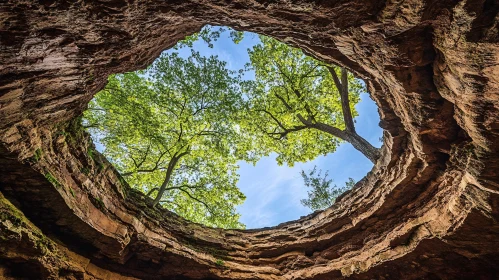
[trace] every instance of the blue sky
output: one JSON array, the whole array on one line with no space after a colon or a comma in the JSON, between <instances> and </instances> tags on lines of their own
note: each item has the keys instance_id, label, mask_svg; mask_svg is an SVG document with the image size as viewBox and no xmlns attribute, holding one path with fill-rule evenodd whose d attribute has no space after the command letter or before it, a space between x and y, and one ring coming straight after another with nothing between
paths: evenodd
<instances>
[{"instance_id":1,"label":"blue sky","mask_svg":"<svg viewBox=\"0 0 499 280\"><path fill-rule=\"evenodd\" d=\"M307 197L307 190L300 175L301 170L308 171L316 165L318 169L329 170L329 176L338 186L342 186L350 177L358 182L372 167L372 163L359 152L353 148L351 144L345 143L339 146L334 154L319 157L312 161L305 163L296 163L293 167L283 166L278 166L273 155L262 159L254 166L245 162L239 162L240 168L239 172L240 176L238 186L247 197L245 203L238 207L238 212L242 215L240 220L249 229L274 226L280 223L296 219L311 213L311 210L301 205L300 200ZM258 35L251 33L245 33L244 39L236 46L229 37L229 32L224 32L220 38L213 44L213 48L209 48L205 42L199 41L194 43L193 48L204 56L217 55L219 59L227 62L227 67L232 70L242 69L249 60L247 50L260 42ZM360 115L355 119L357 132L377 148L381 146L380 138L383 130L379 127L379 117L376 106L367 93L361 94L361 101L355 106ZM183 57L187 57L191 54L189 47L178 50L167 50L166 53L177 52ZM103 147L96 142L97 149L102 151ZM253 78L251 73L246 76L247 80Z\"/></svg>"},{"instance_id":2,"label":"blue sky","mask_svg":"<svg viewBox=\"0 0 499 280\"><path fill-rule=\"evenodd\" d=\"M296 164L292 167L277 165L274 155L262 159L254 166L245 162L240 162L240 178L238 186L247 197L245 202L237 208L241 216L241 222L245 224L248 229L274 226L280 223L296 219L311 213L310 209L301 205L300 200L307 197L307 190L300 175L302 169L307 171L317 165L317 169L329 170L329 177L333 179L334 183L340 186L344 184L350 177L357 181L366 175L372 167L372 163L359 152L353 148L351 144L344 143L332 154L321 156L310 162ZM201 41L195 42L193 48L205 56L216 55L222 60L226 61L228 69L237 70L243 68L249 61L247 50L260 42L258 35L251 33L245 33L244 39L237 45L233 43L229 37L226 31L217 41L213 43L213 48L209 48L207 44ZM356 118L356 131L377 148L381 146L379 139L382 135L382 130L379 126L379 117L376 106L367 93L363 93L356 108L360 115ZM191 54L189 49L182 49L178 52L183 56L187 57ZM166 52L173 52L173 49ZM250 75L245 78L252 78Z\"/></svg>"}]
</instances>

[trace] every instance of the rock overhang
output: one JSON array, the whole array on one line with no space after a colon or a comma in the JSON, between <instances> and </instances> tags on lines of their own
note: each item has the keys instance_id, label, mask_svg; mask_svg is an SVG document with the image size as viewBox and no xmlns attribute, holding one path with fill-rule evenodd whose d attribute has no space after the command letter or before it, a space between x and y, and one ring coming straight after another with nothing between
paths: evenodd
<instances>
[{"instance_id":1,"label":"rock overhang","mask_svg":"<svg viewBox=\"0 0 499 280\"><path fill-rule=\"evenodd\" d=\"M0 265L0 275L14 275L24 267L39 267L39 278L76 277L158 279L162 278L221 279L333 279L342 277L400 279L471 277L477 275L492 279L497 275L497 227L499 183L497 176L498 129L497 6L493 1L357 1L347 0L328 2L299 1L289 2L257 1L106 1L89 3L56 1L8 1L0 5L3 20L0 77L0 156L2 205L11 205L23 214L2 216L2 241L24 246L5 246L0 257L7 265ZM142 196L130 189L102 155L89 156L88 149L96 149L75 120L95 93L104 86L109 74L143 68L164 50L206 24L219 24L272 36L298 47L317 58L344 66L366 81L370 94L379 107L384 137L383 155L370 173L332 207L324 211L271 228L245 231L212 229L188 222L166 211L152 211L146 207ZM39 231L55 245L38 246ZM33 233L30 238L18 238L13 232ZM48 262L49 258L66 260L62 262Z\"/></svg>"}]
</instances>

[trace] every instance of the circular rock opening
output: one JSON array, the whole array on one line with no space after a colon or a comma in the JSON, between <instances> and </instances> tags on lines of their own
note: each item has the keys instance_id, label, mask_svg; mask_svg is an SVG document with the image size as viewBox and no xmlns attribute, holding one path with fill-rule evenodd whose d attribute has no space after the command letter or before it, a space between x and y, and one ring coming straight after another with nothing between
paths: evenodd
<instances>
[{"instance_id":1,"label":"circular rock opening","mask_svg":"<svg viewBox=\"0 0 499 280\"><path fill-rule=\"evenodd\" d=\"M222 228L245 228L245 220L250 228L272 226L331 206L337 197L354 186L355 182L363 178L380 156L380 151L357 132L361 131L378 145L382 129L376 127L379 119L375 104L370 101L363 81L354 77L347 69L319 61L306 55L302 51L268 37L246 32L239 32L226 27L205 26L200 32L187 37L170 50L164 52L145 70L111 76L105 88L94 97L85 111L82 126L93 134L97 149L110 160L130 186L143 192L150 207L163 207L191 221ZM329 175L330 170L334 178L343 178L344 185L335 185ZM250 196L248 202L244 204L245 194ZM92 171L88 167L83 167L87 174ZM362 122L356 123L360 114Z\"/></svg>"},{"instance_id":2,"label":"circular rock opening","mask_svg":"<svg viewBox=\"0 0 499 280\"><path fill-rule=\"evenodd\" d=\"M490 1L412 1L410 6L396 1L345 1L332 2L192 1L105 1L88 3L56 1L9 1L2 4L2 29L0 65L0 183L0 252L7 263L27 260L20 268L40 265L42 273L50 276L157 279L164 278L210 279L338 279L348 276L358 279L474 278L478 275L493 279L497 273L498 198L497 87L497 6ZM268 35L298 47L314 57L346 67L364 80L379 109L384 136L383 155L370 173L332 207L307 217L271 228L244 231L207 228L184 220L159 209L151 211L139 194L130 188L108 161L97 153L89 155L89 138L70 120L81 113L96 92L103 88L109 75L144 68L165 49L208 23L224 25ZM86 166L98 171L88 175L81 168ZM11 268L0 267L0 276L6 271Z\"/></svg>"}]
</instances>

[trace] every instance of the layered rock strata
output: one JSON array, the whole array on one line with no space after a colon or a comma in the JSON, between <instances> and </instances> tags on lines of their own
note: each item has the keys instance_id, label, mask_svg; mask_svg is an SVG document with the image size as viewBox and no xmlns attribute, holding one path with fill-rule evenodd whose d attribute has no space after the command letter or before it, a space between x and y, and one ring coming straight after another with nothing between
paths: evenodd
<instances>
[{"instance_id":1,"label":"layered rock strata","mask_svg":"<svg viewBox=\"0 0 499 280\"><path fill-rule=\"evenodd\" d=\"M31 0L21 1L7 0L0 4L0 277L7 279L342 279L497 279L499 271L499 153L499 66L498 2L493 0L388 0L282 1L246 0L230 1L208 0L165 1L103 0L99 1ZM82 131L77 119L95 93L103 87L109 74L143 68L183 37L197 31L206 24L223 25L271 36L298 47L316 58L344 66L366 81L371 95L379 107L384 137L383 155L368 175L327 210L271 228L255 230L221 230L190 223L166 210L153 211L146 206L144 196L130 189L112 166L96 151L87 134Z\"/></svg>"}]
</instances>

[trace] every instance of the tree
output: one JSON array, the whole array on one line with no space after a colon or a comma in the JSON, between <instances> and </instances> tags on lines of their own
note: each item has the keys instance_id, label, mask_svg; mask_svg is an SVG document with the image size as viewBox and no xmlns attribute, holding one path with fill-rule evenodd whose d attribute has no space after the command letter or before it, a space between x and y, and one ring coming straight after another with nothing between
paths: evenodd
<instances>
[{"instance_id":1,"label":"tree","mask_svg":"<svg viewBox=\"0 0 499 280\"><path fill-rule=\"evenodd\" d=\"M231 117L235 111L240 110L241 96L239 85L241 77L226 69L226 64L215 57L204 58L197 52L192 51L191 57L184 59L175 54L162 54L148 70L139 73L134 72L111 76L108 85L94 98L85 114L85 123L100 140L105 147L104 154L109 158L130 184L150 196L156 194L151 206L161 203L171 210L188 219L208 225L229 228L242 228L235 206L242 203L245 197L236 186L238 178L234 143L231 139L238 135Z\"/></svg>"},{"instance_id":2,"label":"tree","mask_svg":"<svg viewBox=\"0 0 499 280\"><path fill-rule=\"evenodd\" d=\"M185 37L185 38L177 43L174 47L177 50L181 48L186 47L192 48L195 41L203 41L207 44L209 48L213 48L213 42L217 41L223 33L229 31L229 36L234 43L237 44L244 38L244 32L235 30L229 27L218 27L206 25L198 32Z\"/></svg>"},{"instance_id":3,"label":"tree","mask_svg":"<svg viewBox=\"0 0 499 280\"><path fill-rule=\"evenodd\" d=\"M350 189L355 185L355 181L351 178L346 182L344 187L339 187L336 185L332 186L332 179L327 180L328 172L325 173L324 177L321 176L322 170L317 171L316 166L307 174L302 169L301 175L307 188L312 188L308 193L308 198L301 200L302 205L307 207L314 211L317 210L322 210L327 208L331 206L339 195Z\"/></svg>"},{"instance_id":4,"label":"tree","mask_svg":"<svg viewBox=\"0 0 499 280\"><path fill-rule=\"evenodd\" d=\"M246 103L247 114L241 117L241 122L249 134L260 135L253 145L260 154L265 155L273 151L278 153L278 160L280 164L286 162L291 165L295 162L312 160L319 154L326 154L334 151L341 141L349 142L358 150L374 163L379 157L379 149L373 146L356 132L353 119L357 114L354 106L359 100L360 93L363 89L362 84L349 73L346 69L325 64L303 54L301 50L295 49L268 37L260 36L262 43L253 47L249 52L251 63L247 68L255 70L255 82L247 84L246 91L248 99Z\"/></svg>"}]
</instances>

